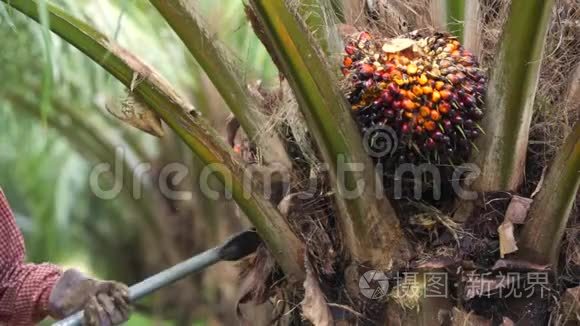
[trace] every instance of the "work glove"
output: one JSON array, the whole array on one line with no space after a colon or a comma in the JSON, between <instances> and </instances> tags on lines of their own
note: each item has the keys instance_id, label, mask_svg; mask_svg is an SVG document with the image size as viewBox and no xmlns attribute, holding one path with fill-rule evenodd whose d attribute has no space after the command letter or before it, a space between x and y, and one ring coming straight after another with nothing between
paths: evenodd
<instances>
[{"instance_id":1,"label":"work glove","mask_svg":"<svg viewBox=\"0 0 580 326\"><path fill-rule=\"evenodd\" d=\"M89 278L78 271L74 269L67 269L57 281L50 294L48 307L49 313L53 318L62 319L80 310L84 310L84 314L83 325L94 326L111 326L120 324L128 320L130 312L128 287L122 283L111 281L102 281Z\"/></svg>"}]
</instances>

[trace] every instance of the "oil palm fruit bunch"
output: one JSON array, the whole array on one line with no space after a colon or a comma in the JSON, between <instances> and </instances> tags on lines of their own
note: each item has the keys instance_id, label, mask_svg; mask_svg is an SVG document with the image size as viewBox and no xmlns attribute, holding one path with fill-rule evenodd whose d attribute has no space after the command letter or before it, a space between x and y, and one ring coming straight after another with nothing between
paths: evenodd
<instances>
[{"instance_id":1,"label":"oil palm fruit bunch","mask_svg":"<svg viewBox=\"0 0 580 326\"><path fill-rule=\"evenodd\" d=\"M486 78L474 55L463 47L455 36L438 32L422 35L418 32L412 32L403 38L391 39L376 38L366 31L347 37L342 69L346 82L348 99L356 116L367 146L375 153L381 153L380 131L387 128L395 132L398 147L381 159L395 158L407 163L438 162L456 164L465 161L473 148L473 141L482 131L477 123L484 115L483 106Z\"/></svg>"}]
</instances>

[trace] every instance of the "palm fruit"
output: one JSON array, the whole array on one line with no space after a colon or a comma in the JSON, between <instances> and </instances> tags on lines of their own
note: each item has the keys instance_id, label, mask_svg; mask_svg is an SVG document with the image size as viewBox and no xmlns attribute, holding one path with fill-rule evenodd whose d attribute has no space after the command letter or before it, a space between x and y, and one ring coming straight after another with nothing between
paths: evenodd
<instances>
[{"instance_id":1,"label":"palm fruit","mask_svg":"<svg viewBox=\"0 0 580 326\"><path fill-rule=\"evenodd\" d=\"M432 33L428 35L422 35L417 32L410 33L403 38L393 39L374 38L366 31L349 37L346 41L342 70L345 79L347 97L351 105L363 134L387 126L396 132L398 146L396 150L388 153L390 157L395 157L404 162L415 163L425 162L458 164L466 160L474 146L472 142L482 131L477 123L483 116L483 103L486 84L486 79L473 54L464 48L454 36L442 33Z\"/></svg>"}]
</instances>

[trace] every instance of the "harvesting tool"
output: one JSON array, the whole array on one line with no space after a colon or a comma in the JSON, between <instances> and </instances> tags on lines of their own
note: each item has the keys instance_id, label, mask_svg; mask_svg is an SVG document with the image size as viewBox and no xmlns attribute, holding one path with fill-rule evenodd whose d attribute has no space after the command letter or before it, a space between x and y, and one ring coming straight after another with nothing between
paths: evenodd
<instances>
[{"instance_id":1,"label":"harvesting tool","mask_svg":"<svg viewBox=\"0 0 580 326\"><path fill-rule=\"evenodd\" d=\"M256 251L262 241L256 232L252 230L247 230L232 237L221 245L203 252L146 279L134 285L129 288L129 298L132 303L161 288L169 285L193 273L200 271L221 261L236 261L241 259ZM74 326L81 325L84 313L80 311L52 325L55 326Z\"/></svg>"}]
</instances>

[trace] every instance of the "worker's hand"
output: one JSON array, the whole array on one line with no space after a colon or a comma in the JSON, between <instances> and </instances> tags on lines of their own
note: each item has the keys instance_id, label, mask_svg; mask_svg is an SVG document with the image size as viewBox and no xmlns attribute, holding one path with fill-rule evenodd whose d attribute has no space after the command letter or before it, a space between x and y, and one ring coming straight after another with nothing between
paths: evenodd
<instances>
[{"instance_id":1,"label":"worker's hand","mask_svg":"<svg viewBox=\"0 0 580 326\"><path fill-rule=\"evenodd\" d=\"M127 321L130 313L128 288L124 284L112 281L101 281L88 278L78 271L74 269L66 270L54 286L49 298L49 313L53 318L61 319L81 310L84 310L84 317L83 324L91 326L108 326L117 325Z\"/></svg>"}]
</instances>

